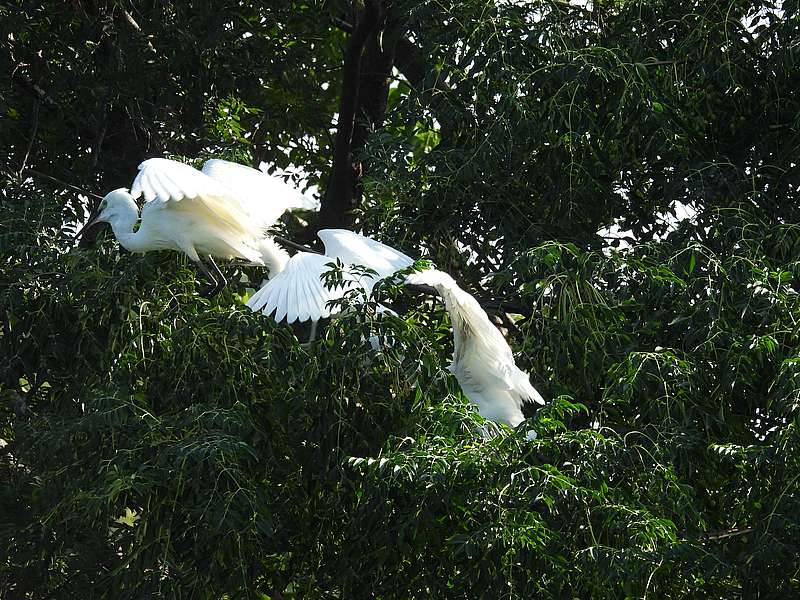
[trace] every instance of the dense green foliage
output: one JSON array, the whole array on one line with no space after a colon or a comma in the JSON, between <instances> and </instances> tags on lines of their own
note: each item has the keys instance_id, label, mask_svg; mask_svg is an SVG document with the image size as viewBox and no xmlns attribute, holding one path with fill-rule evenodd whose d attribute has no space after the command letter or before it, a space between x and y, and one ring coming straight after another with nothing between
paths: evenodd
<instances>
[{"instance_id":1,"label":"dense green foliage","mask_svg":"<svg viewBox=\"0 0 800 600\"><path fill-rule=\"evenodd\" d=\"M383 127L373 131L362 154L366 176L357 227L449 271L488 306L513 305L519 313L503 319L519 364L550 402L530 419L538 440L515 431L484 440L478 417L444 368L453 347L443 309L390 285L385 291L401 317L375 318L373 303L326 327L320 340L303 346L290 328L251 312L241 303L259 270L227 266L231 286L211 301L198 297L194 272L177 253L129 255L106 234L93 249L75 248L72 224L84 218L88 198L29 171L35 169L95 193L130 184L138 162L147 156L224 157L305 170L312 185L327 181L346 33L327 17L346 18L345 2L264 4L237 0L186 3L68 2L12 2L0 8L0 152L0 400L0 595L4 598L324 598L788 598L800 595L800 212L798 208L800 137L800 9L797 0L767 1L607 0L588 10L561 2L399 1L392 4L426 63L423 85L398 73ZM363 340L378 332L384 348L376 354ZM290 218L283 226L294 236L303 224Z\"/></svg>"}]
</instances>

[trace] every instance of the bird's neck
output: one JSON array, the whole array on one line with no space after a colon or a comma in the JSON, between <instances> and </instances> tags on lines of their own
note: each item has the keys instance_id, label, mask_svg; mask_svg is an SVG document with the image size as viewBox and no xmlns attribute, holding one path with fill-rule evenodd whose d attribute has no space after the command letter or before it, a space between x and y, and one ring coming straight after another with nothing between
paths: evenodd
<instances>
[{"instance_id":1,"label":"bird's neck","mask_svg":"<svg viewBox=\"0 0 800 600\"><path fill-rule=\"evenodd\" d=\"M135 225L138 220L138 215L135 208L131 207L130 210L126 210L120 214L116 215L110 222L111 227L115 236L121 245L130 252L139 252L144 250L141 237L138 232L133 231Z\"/></svg>"}]
</instances>

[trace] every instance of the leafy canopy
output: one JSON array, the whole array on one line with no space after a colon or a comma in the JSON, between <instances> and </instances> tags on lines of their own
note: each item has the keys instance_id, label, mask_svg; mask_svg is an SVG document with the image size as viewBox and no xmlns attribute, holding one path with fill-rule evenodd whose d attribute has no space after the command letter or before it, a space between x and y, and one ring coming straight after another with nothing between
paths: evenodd
<instances>
[{"instance_id":1,"label":"leafy canopy","mask_svg":"<svg viewBox=\"0 0 800 600\"><path fill-rule=\"evenodd\" d=\"M791 597L800 593L800 350L798 346L798 188L798 3L639 0L595 3L587 8L562 2L398 1L391 4L424 67L416 78L399 48L384 124L374 127L359 154L365 173L356 227L452 273L503 320L519 364L551 402L532 417L538 440L511 432L486 440L479 433L480 420L444 369L453 348L443 308L390 285L384 291L401 316L375 317L374 301L326 327L317 342L302 345L291 329L249 312L241 302L264 275L256 269L226 266L232 285L211 302L197 296L194 270L176 253L126 254L106 234L93 249L75 248L71 225L84 219L90 199L30 169L98 193L129 184L139 161L148 156L220 157L271 165L324 187L330 166L347 31L335 23L350 18L346 3L166 2L14 2L0 9L1 71L0 256L0 595L11 598L72 597L680 598ZM364 340L374 333L383 341L377 354ZM296 235L303 223L289 219L284 233Z\"/></svg>"}]
</instances>

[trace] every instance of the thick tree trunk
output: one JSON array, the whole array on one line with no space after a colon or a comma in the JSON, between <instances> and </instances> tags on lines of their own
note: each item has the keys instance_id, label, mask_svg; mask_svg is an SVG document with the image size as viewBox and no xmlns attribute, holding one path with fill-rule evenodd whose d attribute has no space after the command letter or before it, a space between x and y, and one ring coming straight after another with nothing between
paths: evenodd
<instances>
[{"instance_id":1,"label":"thick tree trunk","mask_svg":"<svg viewBox=\"0 0 800 600\"><path fill-rule=\"evenodd\" d=\"M354 167L352 142L361 81L361 67L364 48L371 34L381 20L381 8L379 0L366 0L364 8L358 10L356 22L345 49L343 65L342 89L336 135L334 143L332 170L326 191L321 204L320 214L316 229L335 227L348 227L352 222L351 211L354 205L355 192L359 174Z\"/></svg>"},{"instance_id":2,"label":"thick tree trunk","mask_svg":"<svg viewBox=\"0 0 800 600\"><path fill-rule=\"evenodd\" d=\"M430 72L421 49L404 36L405 22L386 12L380 0L369 1L358 12L354 23L336 19L337 26L349 33L343 65L342 93L334 149L332 170L316 225L309 234L307 242L313 238L313 233L324 228L353 226L353 211L362 201L361 179L365 173L358 155L365 145L370 134L382 126L385 118L392 69L396 66L418 93L426 97L440 124L442 140L450 140L456 127L446 101L447 87L440 82L428 84Z\"/></svg>"},{"instance_id":3,"label":"thick tree trunk","mask_svg":"<svg viewBox=\"0 0 800 600\"><path fill-rule=\"evenodd\" d=\"M431 84L430 70L421 49L404 36L406 23L390 14L384 16L379 0L372 4L368 4L361 10L355 23L339 19L333 19L337 26L350 34L345 53L339 119L334 146L333 167L316 225L305 240L311 242L316 231L328 227L351 227L353 220L353 211L362 201L361 179L365 173L358 156L371 133L382 126L385 118L392 69L396 67L418 93L427 98L428 104L434 111L440 124L442 141L450 141L457 128L446 102L447 87L437 79ZM366 11L371 7L377 9L377 20L371 31L365 36Z\"/></svg>"},{"instance_id":4,"label":"thick tree trunk","mask_svg":"<svg viewBox=\"0 0 800 600\"><path fill-rule=\"evenodd\" d=\"M365 145L370 134L383 125L387 107L391 74L395 61L395 48L404 28L403 23L387 19L384 26L373 31L367 42L362 63L359 94L351 146L351 158L353 162L353 170L357 175L353 190L352 209L361 204L362 194L361 178L366 173L358 155Z\"/></svg>"}]
</instances>

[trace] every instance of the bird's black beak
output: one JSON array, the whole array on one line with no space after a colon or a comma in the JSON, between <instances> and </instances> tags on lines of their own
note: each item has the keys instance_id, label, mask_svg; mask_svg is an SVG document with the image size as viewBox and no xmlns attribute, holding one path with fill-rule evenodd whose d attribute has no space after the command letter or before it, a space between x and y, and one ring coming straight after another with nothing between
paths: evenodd
<instances>
[{"instance_id":1,"label":"bird's black beak","mask_svg":"<svg viewBox=\"0 0 800 600\"><path fill-rule=\"evenodd\" d=\"M83 234L95 224L96 224L98 215L98 211L94 211L85 225L75 234L74 239L79 240Z\"/></svg>"},{"instance_id":2,"label":"bird's black beak","mask_svg":"<svg viewBox=\"0 0 800 600\"><path fill-rule=\"evenodd\" d=\"M103 222L98 221L100 211L98 206L98 208L94 210L86 224L75 234L74 239L78 242L78 246L82 248L92 247L94 244L97 233L98 233Z\"/></svg>"}]
</instances>

